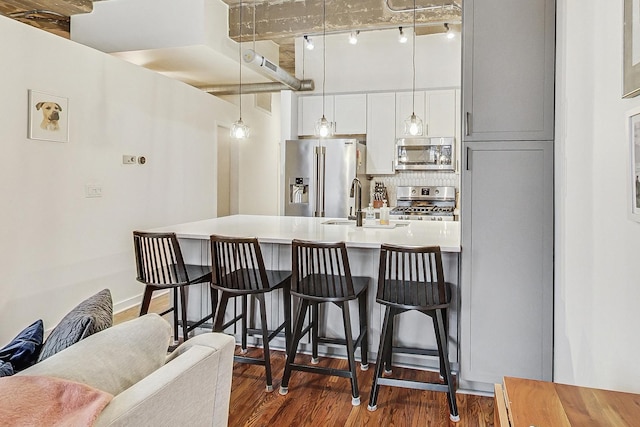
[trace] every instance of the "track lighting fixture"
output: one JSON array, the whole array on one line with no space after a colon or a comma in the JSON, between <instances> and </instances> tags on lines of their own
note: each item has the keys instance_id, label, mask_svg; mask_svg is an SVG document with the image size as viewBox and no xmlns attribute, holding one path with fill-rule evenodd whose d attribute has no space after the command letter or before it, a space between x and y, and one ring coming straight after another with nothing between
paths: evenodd
<instances>
[{"instance_id":1,"label":"track lighting fixture","mask_svg":"<svg viewBox=\"0 0 640 427\"><path fill-rule=\"evenodd\" d=\"M305 45L306 49L311 50L313 50L315 46L314 45L312 38L306 35L304 37Z\"/></svg>"},{"instance_id":2,"label":"track lighting fixture","mask_svg":"<svg viewBox=\"0 0 640 427\"><path fill-rule=\"evenodd\" d=\"M403 28L401 27L399 27L399 39L398 37L399 42L404 44L405 43L409 40L408 39L406 35L403 31Z\"/></svg>"},{"instance_id":3,"label":"track lighting fixture","mask_svg":"<svg viewBox=\"0 0 640 427\"><path fill-rule=\"evenodd\" d=\"M358 42L358 36L360 32L359 30L355 30L357 31L352 31L349 36L349 43L353 45L357 44Z\"/></svg>"}]
</instances>

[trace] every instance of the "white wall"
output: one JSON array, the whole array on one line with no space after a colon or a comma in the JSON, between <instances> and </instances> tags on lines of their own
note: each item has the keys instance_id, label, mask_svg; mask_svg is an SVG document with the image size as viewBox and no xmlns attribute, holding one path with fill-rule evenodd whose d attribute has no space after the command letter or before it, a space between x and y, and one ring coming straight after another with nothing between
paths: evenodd
<instances>
[{"instance_id":1,"label":"white wall","mask_svg":"<svg viewBox=\"0 0 640 427\"><path fill-rule=\"evenodd\" d=\"M348 43L347 34L326 35L326 72L325 93L392 91L412 90L412 49L411 28L404 28L410 40L405 44L398 43L398 29L362 32L358 37L359 41L355 46ZM461 83L461 39L459 33L455 39L448 39L442 34L416 36L415 68L416 72L416 89L449 88L459 88ZM304 78L315 80L315 93L322 93L323 69L323 45L322 36L314 37L315 49L311 51L304 49L302 37L296 40L296 76L302 79L304 70Z\"/></svg>"},{"instance_id":2,"label":"white wall","mask_svg":"<svg viewBox=\"0 0 640 427\"><path fill-rule=\"evenodd\" d=\"M67 311L84 298L104 288L110 288L117 308L137 302L143 287L135 279L131 231L212 217L216 212L216 129L218 125L229 126L237 117L238 107L184 84L86 47L0 16L0 55L5 65L0 85L3 107L0 130L0 197L3 208L0 212L0 343L8 341L20 330L38 318L43 318L46 328L52 328ZM277 193L277 146L279 134L279 118L273 126L269 115L254 109L252 100L248 98L243 104L243 119L253 127L254 137L240 146L240 170L246 167L252 174L241 174L241 186L252 187L256 194ZM67 144L27 139L28 88L69 98L70 135ZM240 197L240 209L247 213L276 212L278 202L258 203L252 191ZM122 154L145 155L146 165L122 165ZM85 184L97 184L103 187L103 198L85 198ZM279 114L277 101L273 115Z\"/></svg>"},{"instance_id":3,"label":"white wall","mask_svg":"<svg viewBox=\"0 0 640 427\"><path fill-rule=\"evenodd\" d=\"M556 235L555 322L555 381L640 393L640 366L637 361L640 350L640 311L637 306L640 299L640 224L627 219L628 173L629 148L625 125L625 112L640 105L640 98L621 100L623 2L581 1L558 0L556 115Z\"/></svg>"}]
</instances>

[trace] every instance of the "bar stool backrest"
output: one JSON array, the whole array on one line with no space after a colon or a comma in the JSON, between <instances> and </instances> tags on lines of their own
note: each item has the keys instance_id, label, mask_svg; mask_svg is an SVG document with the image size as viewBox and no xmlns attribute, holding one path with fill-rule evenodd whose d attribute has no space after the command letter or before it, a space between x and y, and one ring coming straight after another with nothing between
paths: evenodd
<instances>
[{"instance_id":1,"label":"bar stool backrest","mask_svg":"<svg viewBox=\"0 0 640 427\"><path fill-rule=\"evenodd\" d=\"M381 248L378 281L377 301L381 303L390 304L400 308L410 309L443 308L449 304L451 298L449 288L445 283L443 271L441 252L439 246L423 247L411 247L383 244Z\"/></svg>"},{"instance_id":2,"label":"bar stool backrest","mask_svg":"<svg viewBox=\"0 0 640 427\"><path fill-rule=\"evenodd\" d=\"M347 256L346 246L344 242L329 243L297 240L292 240L292 267L291 294L312 299L326 301L344 301L353 299L355 295L350 268Z\"/></svg>"},{"instance_id":3,"label":"bar stool backrest","mask_svg":"<svg viewBox=\"0 0 640 427\"><path fill-rule=\"evenodd\" d=\"M247 238L229 237L217 235L210 235L213 272L212 285L219 287L240 292L269 291L269 284L262 254L257 238Z\"/></svg>"},{"instance_id":4,"label":"bar stool backrest","mask_svg":"<svg viewBox=\"0 0 640 427\"><path fill-rule=\"evenodd\" d=\"M177 286L189 284L189 279L183 259L179 244L175 233L154 233L134 231L134 248L136 261L137 275L137 281L156 286Z\"/></svg>"}]
</instances>

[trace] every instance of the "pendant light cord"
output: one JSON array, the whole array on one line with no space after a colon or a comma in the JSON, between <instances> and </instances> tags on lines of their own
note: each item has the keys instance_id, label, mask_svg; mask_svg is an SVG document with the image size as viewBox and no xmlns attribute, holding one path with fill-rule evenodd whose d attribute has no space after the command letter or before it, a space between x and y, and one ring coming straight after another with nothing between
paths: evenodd
<instances>
[{"instance_id":1,"label":"pendant light cord","mask_svg":"<svg viewBox=\"0 0 640 427\"><path fill-rule=\"evenodd\" d=\"M412 85L412 115L415 115L415 58L415 54L416 20L416 0L413 0L413 31L412 42L413 46L412 57L412 70L413 74Z\"/></svg>"},{"instance_id":2,"label":"pendant light cord","mask_svg":"<svg viewBox=\"0 0 640 427\"><path fill-rule=\"evenodd\" d=\"M239 15L239 42L238 46L239 64L239 109L240 111L239 116L240 122L242 119L242 50L242 20L243 16L242 11L242 0L240 0L239 6L240 10Z\"/></svg>"},{"instance_id":3,"label":"pendant light cord","mask_svg":"<svg viewBox=\"0 0 640 427\"><path fill-rule=\"evenodd\" d=\"M255 0L253 0L253 47L254 53L256 50L256 4Z\"/></svg>"},{"instance_id":4,"label":"pendant light cord","mask_svg":"<svg viewBox=\"0 0 640 427\"><path fill-rule=\"evenodd\" d=\"M323 105L323 119L325 116L325 93L326 71L326 0L323 0L323 85L322 89Z\"/></svg>"}]
</instances>

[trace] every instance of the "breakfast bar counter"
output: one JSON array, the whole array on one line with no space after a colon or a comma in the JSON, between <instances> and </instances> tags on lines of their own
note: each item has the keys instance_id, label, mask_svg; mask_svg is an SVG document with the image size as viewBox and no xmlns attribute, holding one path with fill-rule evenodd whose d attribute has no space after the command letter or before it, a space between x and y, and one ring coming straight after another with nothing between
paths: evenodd
<instances>
[{"instance_id":1,"label":"breakfast bar counter","mask_svg":"<svg viewBox=\"0 0 640 427\"><path fill-rule=\"evenodd\" d=\"M355 222L342 219L282 216L238 215L209 219L154 229L153 231L174 231L180 239L208 239L211 234L217 234L238 237L257 237L261 243L288 244L294 239L317 241L344 241L348 247L378 249L382 243L415 246L440 246L442 252L460 252L460 223L456 221L391 221L392 228L383 228L379 226L368 227L366 223L364 227L356 227Z\"/></svg>"},{"instance_id":2,"label":"breakfast bar counter","mask_svg":"<svg viewBox=\"0 0 640 427\"><path fill-rule=\"evenodd\" d=\"M460 223L456 221L391 221L389 228L375 227L356 227L355 222L338 218L244 215L233 215L152 229L153 232L175 232L179 240L184 259L189 263L211 264L209 236L213 234L236 237L257 237L267 269L291 270L291 243L293 239L329 242L345 241L352 275L371 277L368 294L370 360L375 360L384 313L382 306L376 303L377 278L380 252L380 245L384 243L411 246L441 246L445 278L452 286L452 301L449 313L449 357L454 371L458 371L458 328L460 244ZM432 321L420 312L407 312L396 318L395 325L397 345L435 348L436 339L432 328L424 327L425 323ZM188 318L199 319L211 311L209 291L206 287L189 286ZM328 304L320 314L327 319L322 322L330 335L335 333L338 337L343 328L341 315L337 307ZM268 296L269 315L267 320L269 324L280 324L283 316L283 303L281 295ZM420 355L398 355L398 362L408 366L432 368L437 366L437 360ZM342 347L328 344L320 347L320 353L328 356L345 357ZM272 342L272 348L284 349L284 341L277 338ZM227 309L226 318L232 318L235 309L231 303ZM355 334L359 322L354 318L352 322ZM301 350L306 351L305 344L301 344Z\"/></svg>"}]
</instances>

